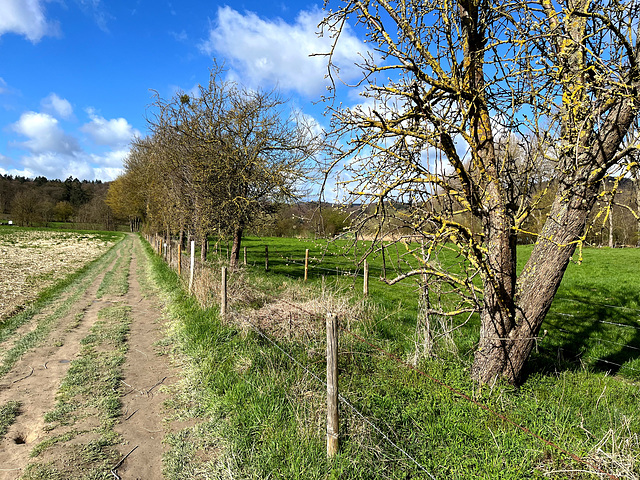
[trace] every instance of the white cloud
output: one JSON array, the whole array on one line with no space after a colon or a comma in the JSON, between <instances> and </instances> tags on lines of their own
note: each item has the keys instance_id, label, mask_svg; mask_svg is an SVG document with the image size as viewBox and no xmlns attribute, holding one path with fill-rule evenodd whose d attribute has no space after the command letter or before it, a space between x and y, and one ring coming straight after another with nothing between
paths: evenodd
<instances>
[{"instance_id":1,"label":"white cloud","mask_svg":"<svg viewBox=\"0 0 640 480\"><path fill-rule=\"evenodd\" d=\"M98 167L93 169L94 175L94 179L103 181L104 182L113 181L125 171L121 168L106 168Z\"/></svg>"},{"instance_id":2,"label":"white cloud","mask_svg":"<svg viewBox=\"0 0 640 480\"><path fill-rule=\"evenodd\" d=\"M49 179L64 179L72 176L81 179L90 179L92 173L91 168L88 163L81 160L74 155L51 152L46 152L22 157L21 163L25 170L32 172L34 176L43 176Z\"/></svg>"},{"instance_id":3,"label":"white cloud","mask_svg":"<svg viewBox=\"0 0 640 480\"><path fill-rule=\"evenodd\" d=\"M69 177L90 180L113 181L122 171L122 152L116 155L109 152L103 156L80 152L72 154L63 154L52 152L43 153L24 156L20 159L20 166L6 169L0 168L1 172L33 178L37 176L43 176L49 179L65 179Z\"/></svg>"},{"instance_id":4,"label":"white cloud","mask_svg":"<svg viewBox=\"0 0 640 480\"><path fill-rule=\"evenodd\" d=\"M8 86L5 80L1 77L0 78L0 94L4 94L8 92Z\"/></svg>"},{"instance_id":5,"label":"white cloud","mask_svg":"<svg viewBox=\"0 0 640 480\"><path fill-rule=\"evenodd\" d=\"M38 42L43 36L57 33L57 26L46 20L42 0L2 0L0 3L0 36L6 33L14 33L19 35L23 35L33 43Z\"/></svg>"},{"instance_id":6,"label":"white cloud","mask_svg":"<svg viewBox=\"0 0 640 480\"><path fill-rule=\"evenodd\" d=\"M91 121L83 126L81 130L88 135L97 145L105 145L115 147L119 147L127 144L132 140L134 136L139 136L140 132L129 124L127 120L123 118L112 119L108 120L103 117L96 115L94 111L90 109L88 111Z\"/></svg>"},{"instance_id":7,"label":"white cloud","mask_svg":"<svg viewBox=\"0 0 640 480\"><path fill-rule=\"evenodd\" d=\"M0 174L4 175L21 176L27 178L34 178L39 175L35 175L29 170L22 170L12 169L6 170L0 167Z\"/></svg>"},{"instance_id":8,"label":"white cloud","mask_svg":"<svg viewBox=\"0 0 640 480\"><path fill-rule=\"evenodd\" d=\"M19 120L13 126L13 130L29 139L27 141L18 144L34 153L38 154L47 152L64 153L72 153L80 150L76 140L72 137L66 134L60 127L57 119L46 113L27 112L22 114Z\"/></svg>"},{"instance_id":9,"label":"white cloud","mask_svg":"<svg viewBox=\"0 0 640 480\"><path fill-rule=\"evenodd\" d=\"M129 148L126 149L122 149L110 151L102 155L93 154L91 155L92 163L104 166L110 168L122 169L123 164L124 160L129 153Z\"/></svg>"},{"instance_id":10,"label":"white cloud","mask_svg":"<svg viewBox=\"0 0 640 480\"><path fill-rule=\"evenodd\" d=\"M327 71L327 59L323 56L310 56L310 55L330 52L332 40L328 34L323 37L317 36L318 25L325 15L320 9L300 12L294 23L290 25L281 19L272 20L264 19L251 12L242 14L229 7L219 7L216 23L209 33L209 38L200 45L201 51L210 55L217 53L230 60L232 68L237 69L236 75L243 79L243 83L264 87L278 85L282 88L296 91L308 96L316 96L323 93L330 82L325 78ZM366 47L355 35L349 27L345 26L340 41L334 54L334 63L341 68L340 75L345 80L356 78L360 71L354 64L362 59L359 54L367 51Z\"/></svg>"},{"instance_id":11,"label":"white cloud","mask_svg":"<svg viewBox=\"0 0 640 480\"><path fill-rule=\"evenodd\" d=\"M65 99L61 98L55 93L52 93L48 96L42 100L41 104L43 108L46 112L50 113L64 119L70 119L73 115L73 109L69 101Z\"/></svg>"},{"instance_id":12,"label":"white cloud","mask_svg":"<svg viewBox=\"0 0 640 480\"><path fill-rule=\"evenodd\" d=\"M14 141L9 145L26 150L20 157L9 158L0 154L0 172L29 177L44 176L50 179L64 179L70 176L80 179L110 181L122 173L123 162L129 151L129 143L134 135L140 135L125 119L120 118L107 120L95 114L92 109L88 111L92 120L81 127L97 144L107 146L97 151L95 145L93 150L88 151L81 148L75 136L64 131L58 119L48 113L26 112L10 127L13 131L27 138L24 142ZM42 101L43 108L49 109L60 116L69 116L73 114L70 102L52 94Z\"/></svg>"}]
</instances>

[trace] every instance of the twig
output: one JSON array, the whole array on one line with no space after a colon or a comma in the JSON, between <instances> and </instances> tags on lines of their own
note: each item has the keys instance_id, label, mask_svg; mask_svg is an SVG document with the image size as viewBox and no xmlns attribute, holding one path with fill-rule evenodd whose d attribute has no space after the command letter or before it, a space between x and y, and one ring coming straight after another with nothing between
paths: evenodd
<instances>
[{"instance_id":1,"label":"twig","mask_svg":"<svg viewBox=\"0 0 640 480\"><path fill-rule=\"evenodd\" d=\"M146 356L148 360L148 355L144 352L138 349L133 349L136 351L144 355L145 355L145 358Z\"/></svg>"},{"instance_id":2,"label":"twig","mask_svg":"<svg viewBox=\"0 0 640 480\"><path fill-rule=\"evenodd\" d=\"M138 448L138 445L137 445L128 453L111 469L111 473L117 480L121 480L121 477L117 474L117 470L131 453Z\"/></svg>"},{"instance_id":3,"label":"twig","mask_svg":"<svg viewBox=\"0 0 640 480\"><path fill-rule=\"evenodd\" d=\"M146 391L147 396L154 388L163 383L167 376L165 376L165 377L150 388Z\"/></svg>"},{"instance_id":4,"label":"twig","mask_svg":"<svg viewBox=\"0 0 640 480\"><path fill-rule=\"evenodd\" d=\"M139 409L137 409L128 416L124 419L126 421L130 419Z\"/></svg>"},{"instance_id":5,"label":"twig","mask_svg":"<svg viewBox=\"0 0 640 480\"><path fill-rule=\"evenodd\" d=\"M34 372L33 366L32 368L30 365L31 372L27 375L19 379L13 381L12 383L14 384L27 378L31 376Z\"/></svg>"}]
</instances>

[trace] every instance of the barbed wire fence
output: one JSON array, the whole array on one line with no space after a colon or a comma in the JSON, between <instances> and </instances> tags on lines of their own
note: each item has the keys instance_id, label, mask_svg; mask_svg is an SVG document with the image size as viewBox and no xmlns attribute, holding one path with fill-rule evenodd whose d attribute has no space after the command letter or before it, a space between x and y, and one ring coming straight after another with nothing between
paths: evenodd
<instances>
[{"instance_id":1,"label":"barbed wire fence","mask_svg":"<svg viewBox=\"0 0 640 480\"><path fill-rule=\"evenodd\" d=\"M194 259L193 252L188 256L182 254L181 246L176 242L166 242L158 236L146 236L147 240L158 255L162 256L171 269L177 272L186 286L193 283L192 292L203 306L209 306L216 303L227 305L226 298L227 294L225 281L219 283L218 274L213 272L213 264ZM352 331L341 323L339 329L394 361L402 367L413 371L471 403L493 416L531 436L562 454L589 468L590 472L604 478L616 480L620 477L606 471L589 459L581 457L536 433L517 422L476 400L471 396L430 375ZM431 479L437 478L412 455L404 449L362 412L341 393L337 395L341 403L350 410L396 450L409 462L413 464ZM288 351L283 346L247 317L243 316L240 320L245 323L258 335L279 351L319 384L328 388L327 381L315 373ZM367 278L364 269L357 270L325 268L315 264L313 270L344 276ZM282 254L272 247L270 251L289 264L298 265L305 268L309 267L307 261L299 261ZM319 321L321 315L306 310L301 306L279 298L278 300ZM631 325L599 320L597 322L621 328L630 328L640 330L640 325ZM589 360L598 361L620 368L624 365L602 358L587 357ZM640 352L640 348L603 339L598 340ZM627 310L640 313L640 309L611 305L597 304L602 307ZM593 305L584 301L559 297L558 299ZM247 251L245 246L243 264L247 264ZM573 333L558 326L557 331L565 333ZM640 371L629 366L624 367L634 371ZM561 315L574 316L570 314L557 313Z\"/></svg>"}]
</instances>

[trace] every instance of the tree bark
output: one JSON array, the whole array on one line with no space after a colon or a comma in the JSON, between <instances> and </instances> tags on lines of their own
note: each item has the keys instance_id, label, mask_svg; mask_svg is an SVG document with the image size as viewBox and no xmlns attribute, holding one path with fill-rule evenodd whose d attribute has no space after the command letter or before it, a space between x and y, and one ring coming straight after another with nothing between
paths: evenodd
<instances>
[{"instance_id":1,"label":"tree bark","mask_svg":"<svg viewBox=\"0 0 640 480\"><path fill-rule=\"evenodd\" d=\"M201 246L202 246L201 251L201 261L204 262L206 261L206 258L208 250L208 242L207 235L203 233L202 237Z\"/></svg>"},{"instance_id":2,"label":"tree bark","mask_svg":"<svg viewBox=\"0 0 640 480\"><path fill-rule=\"evenodd\" d=\"M588 216L596 201L597 195L609 164L638 112L638 104L620 102L616 108L612 108L601 129L584 141L590 148L582 147L581 167L577 168L562 181L549 214L528 261L516 285L515 300L515 322L507 335L493 338L488 336L502 333L501 329L494 327L502 325L504 313L494 303L498 298L491 289L487 290L484 309L481 315L482 322L480 344L475 357L472 372L473 378L481 383L490 383L500 376L511 383L519 383L527 359L533 348L539 331L553 300L569 262L585 229ZM574 160L569 156L562 165L570 165ZM491 244L489 239L489 255L491 255Z\"/></svg>"}]
</instances>

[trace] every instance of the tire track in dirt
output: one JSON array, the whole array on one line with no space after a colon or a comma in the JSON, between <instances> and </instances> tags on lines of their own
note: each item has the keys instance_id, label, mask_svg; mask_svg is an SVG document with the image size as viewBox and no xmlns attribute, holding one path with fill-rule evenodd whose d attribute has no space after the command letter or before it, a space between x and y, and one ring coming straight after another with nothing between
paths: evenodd
<instances>
[{"instance_id":1,"label":"tire track in dirt","mask_svg":"<svg viewBox=\"0 0 640 480\"><path fill-rule=\"evenodd\" d=\"M51 436L45 430L44 414L52 409L55 403L55 395L72 361L79 351L81 339L85 337L98 318L98 311L112 302L108 299L96 300L96 293L107 271L115 265L117 258L102 272L97 271L86 290L63 317L56 321L49 332L48 339L21 356L11 369L0 381L0 405L12 400L21 402L20 413L0 443L0 480L11 480L19 478L27 464L32 447ZM32 319L28 325L21 327L22 333L30 331L42 316L54 310L53 306ZM54 302L60 305L74 293L70 294ZM120 256L126 242L122 242L118 248Z\"/></svg>"},{"instance_id":2,"label":"tire track in dirt","mask_svg":"<svg viewBox=\"0 0 640 480\"><path fill-rule=\"evenodd\" d=\"M32 332L37 328L40 321L53 314L69 298L73 296L77 287L66 289L58 299L46 306L23 324L14 330L9 337L0 343L0 351L7 352L26 335ZM114 258L105 269L92 280L86 291L88 297L95 298L99 286L107 272L112 270L123 254L123 244L119 244L116 249ZM77 305L82 303L79 300L70 310L66 317L80 313L84 310L78 311ZM95 282L99 282L95 286L95 292L91 293L93 287ZM82 279L79 283L83 283Z\"/></svg>"},{"instance_id":3,"label":"tire track in dirt","mask_svg":"<svg viewBox=\"0 0 640 480\"><path fill-rule=\"evenodd\" d=\"M122 395L123 413L120 423L116 426L115 431L122 435L123 441L119 448L122 457L136 448L122 463L116 471L123 479L162 479L162 455L167 449L162 440L170 425L163 423L164 411L163 405L167 396L162 387L170 385L177 380L177 373L169 364L169 356L156 345L164 336L164 324L161 310L157 301L143 292L138 275L144 275L142 268L144 255L139 238L137 238L129 279L129 291L123 299L131 308L131 324L128 343L129 348L124 369L124 385L126 389Z\"/></svg>"}]
</instances>

